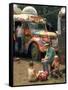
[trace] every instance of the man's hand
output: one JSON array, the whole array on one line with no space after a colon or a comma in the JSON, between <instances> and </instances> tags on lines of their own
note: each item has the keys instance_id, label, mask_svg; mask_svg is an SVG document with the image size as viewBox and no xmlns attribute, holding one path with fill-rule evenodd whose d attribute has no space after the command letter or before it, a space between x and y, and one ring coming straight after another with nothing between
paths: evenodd
<instances>
[{"instance_id":1,"label":"man's hand","mask_svg":"<svg viewBox=\"0 0 68 90\"><path fill-rule=\"evenodd\" d=\"M48 60L47 56L46 58L42 58L41 62L46 62Z\"/></svg>"},{"instance_id":2,"label":"man's hand","mask_svg":"<svg viewBox=\"0 0 68 90\"><path fill-rule=\"evenodd\" d=\"M45 56L45 60L48 60L48 58L49 57Z\"/></svg>"}]
</instances>

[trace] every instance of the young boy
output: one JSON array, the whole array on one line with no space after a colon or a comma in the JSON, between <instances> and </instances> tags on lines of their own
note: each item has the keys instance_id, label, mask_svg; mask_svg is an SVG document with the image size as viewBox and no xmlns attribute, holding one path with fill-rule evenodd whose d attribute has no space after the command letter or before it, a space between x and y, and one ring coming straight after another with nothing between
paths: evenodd
<instances>
[{"instance_id":1,"label":"young boy","mask_svg":"<svg viewBox=\"0 0 68 90\"><path fill-rule=\"evenodd\" d=\"M62 77L62 73L61 75L59 68L60 68L60 63L59 58L56 54L54 57L54 60L52 64L51 75L52 77L57 78Z\"/></svg>"}]
</instances>

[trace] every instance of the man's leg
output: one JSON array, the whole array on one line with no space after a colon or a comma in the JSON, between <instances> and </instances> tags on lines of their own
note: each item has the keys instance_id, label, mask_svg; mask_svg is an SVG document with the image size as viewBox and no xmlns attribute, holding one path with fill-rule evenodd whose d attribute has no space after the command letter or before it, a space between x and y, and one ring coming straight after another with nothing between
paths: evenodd
<instances>
[{"instance_id":1,"label":"man's leg","mask_svg":"<svg viewBox=\"0 0 68 90\"><path fill-rule=\"evenodd\" d=\"M49 65L48 61L44 62L43 63L43 70L45 71L49 71L48 65Z\"/></svg>"},{"instance_id":2,"label":"man's leg","mask_svg":"<svg viewBox=\"0 0 68 90\"><path fill-rule=\"evenodd\" d=\"M19 38L17 36L17 43L18 53L19 51Z\"/></svg>"},{"instance_id":3,"label":"man's leg","mask_svg":"<svg viewBox=\"0 0 68 90\"><path fill-rule=\"evenodd\" d=\"M18 37L18 51L22 50L21 49L21 46L22 42L21 41L21 37Z\"/></svg>"}]
</instances>

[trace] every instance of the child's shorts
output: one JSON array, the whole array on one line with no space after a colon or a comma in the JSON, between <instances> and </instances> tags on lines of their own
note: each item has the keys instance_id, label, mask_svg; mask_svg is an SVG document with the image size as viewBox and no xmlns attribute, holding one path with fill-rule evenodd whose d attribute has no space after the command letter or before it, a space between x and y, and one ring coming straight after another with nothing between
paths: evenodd
<instances>
[{"instance_id":1,"label":"child's shorts","mask_svg":"<svg viewBox=\"0 0 68 90\"><path fill-rule=\"evenodd\" d=\"M43 72L39 72L39 74L37 78L39 80L44 81L42 80L47 80L48 76L48 71L41 71Z\"/></svg>"}]
</instances>

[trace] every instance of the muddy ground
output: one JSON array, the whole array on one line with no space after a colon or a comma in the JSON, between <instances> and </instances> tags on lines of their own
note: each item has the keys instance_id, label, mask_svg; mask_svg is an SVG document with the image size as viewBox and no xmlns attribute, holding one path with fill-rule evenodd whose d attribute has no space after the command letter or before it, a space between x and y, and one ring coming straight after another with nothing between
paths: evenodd
<instances>
[{"instance_id":1,"label":"muddy ground","mask_svg":"<svg viewBox=\"0 0 68 90\"><path fill-rule=\"evenodd\" d=\"M39 84L46 84L59 83L64 83L65 81L65 73L64 73L62 78L57 78L59 79L52 78L49 76L47 81L41 81L33 82L29 82L27 78L27 70L29 61L32 61L29 59L23 58L19 58L21 59L19 60L14 59L13 66L13 78L14 76L13 80L13 84L14 86L21 85L26 85ZM38 70L42 70L42 64L40 62L34 61L34 67L38 72ZM60 68L65 68L64 64L63 66L62 64Z\"/></svg>"}]
</instances>

